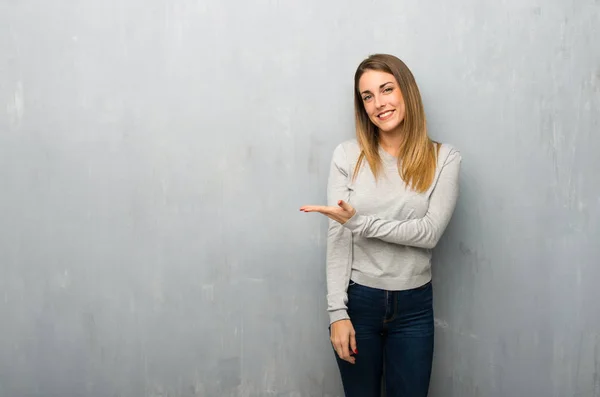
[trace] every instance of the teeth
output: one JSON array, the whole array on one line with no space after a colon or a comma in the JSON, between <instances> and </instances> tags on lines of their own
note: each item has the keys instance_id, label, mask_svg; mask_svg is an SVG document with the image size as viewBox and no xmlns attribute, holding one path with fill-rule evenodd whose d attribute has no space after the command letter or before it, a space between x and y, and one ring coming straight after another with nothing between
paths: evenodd
<instances>
[{"instance_id":1,"label":"teeth","mask_svg":"<svg viewBox=\"0 0 600 397\"><path fill-rule=\"evenodd\" d=\"M392 113L392 111L387 111L387 112L380 114L379 117L382 118L386 117Z\"/></svg>"}]
</instances>

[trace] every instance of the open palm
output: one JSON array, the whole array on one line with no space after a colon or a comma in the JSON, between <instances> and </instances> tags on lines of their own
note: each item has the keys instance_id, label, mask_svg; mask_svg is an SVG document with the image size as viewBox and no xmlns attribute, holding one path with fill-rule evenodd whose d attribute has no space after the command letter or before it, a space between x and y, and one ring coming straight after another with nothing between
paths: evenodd
<instances>
[{"instance_id":1,"label":"open palm","mask_svg":"<svg viewBox=\"0 0 600 397\"><path fill-rule=\"evenodd\" d=\"M301 207L299 211L308 212L318 212L325 215L334 220L342 224L346 223L356 212L354 208L347 203L342 200L338 200L338 206L324 206L310 205Z\"/></svg>"}]
</instances>

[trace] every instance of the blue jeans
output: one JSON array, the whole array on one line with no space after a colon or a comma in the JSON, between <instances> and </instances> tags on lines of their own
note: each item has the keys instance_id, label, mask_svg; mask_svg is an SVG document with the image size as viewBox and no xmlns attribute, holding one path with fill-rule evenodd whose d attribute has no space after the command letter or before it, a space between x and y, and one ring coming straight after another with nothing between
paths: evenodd
<instances>
[{"instance_id":1,"label":"blue jeans","mask_svg":"<svg viewBox=\"0 0 600 397\"><path fill-rule=\"evenodd\" d=\"M434 322L432 302L432 286L431 282L415 289L403 291L387 291L368 287L351 282L348 288L348 312L356 333L357 351L355 364L350 364L336 356L346 397L380 397L383 383L386 397L426 397L428 393L432 365L434 342Z\"/></svg>"}]
</instances>

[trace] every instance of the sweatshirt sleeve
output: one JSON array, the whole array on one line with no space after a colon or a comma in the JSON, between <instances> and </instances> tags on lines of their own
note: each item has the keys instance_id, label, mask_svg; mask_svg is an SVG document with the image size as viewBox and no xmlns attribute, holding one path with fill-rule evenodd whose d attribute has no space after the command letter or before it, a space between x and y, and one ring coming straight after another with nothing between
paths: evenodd
<instances>
[{"instance_id":1,"label":"sweatshirt sleeve","mask_svg":"<svg viewBox=\"0 0 600 397\"><path fill-rule=\"evenodd\" d=\"M327 308L330 319L330 324L336 321L349 318L347 311L347 288L350 279L352 232L345 228L339 223L330 219L328 229L327 238L326 261L327 296ZM327 202L329 206L337 206L337 200L343 200L348 201L350 194L350 167L343 147L340 143L334 151L330 167L327 189Z\"/></svg>"},{"instance_id":2,"label":"sweatshirt sleeve","mask_svg":"<svg viewBox=\"0 0 600 397\"><path fill-rule=\"evenodd\" d=\"M398 221L382 219L376 216L356 214L342 226L363 237L370 238L377 238L386 242L429 249L434 248L437 244L448 224L455 208L459 192L458 176L462 159L459 151L453 149L448 155L441 169L435 186L431 192L428 211L423 218Z\"/></svg>"}]
</instances>

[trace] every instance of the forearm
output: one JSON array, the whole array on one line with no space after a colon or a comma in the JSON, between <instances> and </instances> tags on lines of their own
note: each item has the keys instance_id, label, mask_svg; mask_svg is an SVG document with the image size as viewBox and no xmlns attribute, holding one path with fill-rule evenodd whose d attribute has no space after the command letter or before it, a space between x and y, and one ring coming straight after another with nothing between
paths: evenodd
<instances>
[{"instance_id":1,"label":"forearm","mask_svg":"<svg viewBox=\"0 0 600 397\"><path fill-rule=\"evenodd\" d=\"M347 313L347 289L349 281L349 277L351 258L351 233L336 222L331 221L329 226L328 235L326 269L327 291L327 309L330 319L330 323L349 317Z\"/></svg>"},{"instance_id":2,"label":"forearm","mask_svg":"<svg viewBox=\"0 0 600 397\"><path fill-rule=\"evenodd\" d=\"M435 247L445 230L451 218L455 208L459 192L458 178L461 160L460 154L455 151L448 158L435 181L430 195L427 213L422 218L403 220L397 220L383 219L375 215L363 215L358 212L343 225L347 229L360 236L368 238L377 238L386 242L423 248L431 249Z\"/></svg>"},{"instance_id":3,"label":"forearm","mask_svg":"<svg viewBox=\"0 0 600 397\"><path fill-rule=\"evenodd\" d=\"M436 220L426 215L424 218L410 220L400 221L382 219L375 216L357 214L343 225L348 229L363 237L370 238L377 238L386 242L417 247L431 249L435 247L441 236L448 222L445 218Z\"/></svg>"}]
</instances>

